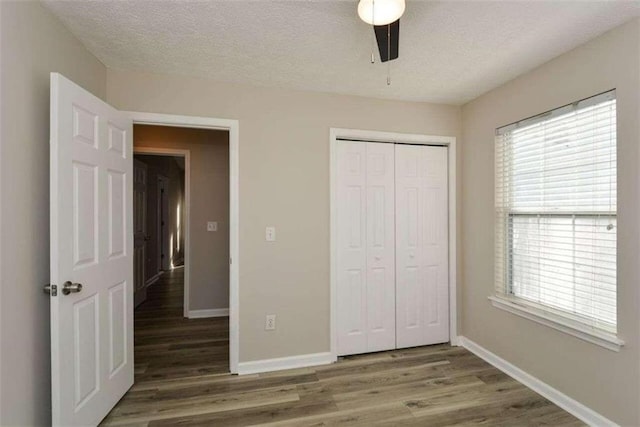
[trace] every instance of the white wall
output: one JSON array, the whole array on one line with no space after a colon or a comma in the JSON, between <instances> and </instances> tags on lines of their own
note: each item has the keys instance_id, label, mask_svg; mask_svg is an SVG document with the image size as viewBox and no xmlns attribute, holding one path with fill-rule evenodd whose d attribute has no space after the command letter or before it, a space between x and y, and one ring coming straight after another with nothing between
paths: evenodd
<instances>
[{"instance_id":1,"label":"white wall","mask_svg":"<svg viewBox=\"0 0 640 427\"><path fill-rule=\"evenodd\" d=\"M49 279L49 72L60 72L100 97L105 96L106 68L92 55L38 2L30 1L18 2L0 1L0 62L2 66L0 81L0 203L0 296L0 425L45 425L50 423L50 378L49 299L41 290Z\"/></svg>"},{"instance_id":2,"label":"white wall","mask_svg":"<svg viewBox=\"0 0 640 427\"><path fill-rule=\"evenodd\" d=\"M639 249L640 225L638 171L640 136L640 21L636 19L611 31L470 102L463 107L462 181L463 198L462 214L463 334L503 358L621 425L640 425L639 401L640 391L640 309L640 288ZM494 232L494 137L496 128L516 121L608 90L617 87L618 141L618 331L627 344L617 353L497 309L486 298L494 292L494 263L493 254Z\"/></svg>"},{"instance_id":3,"label":"white wall","mask_svg":"<svg viewBox=\"0 0 640 427\"><path fill-rule=\"evenodd\" d=\"M240 362L329 351L329 128L333 127L458 136L460 132L460 107L380 100L340 95L261 88L185 77L108 70L107 99L116 107L124 110L238 119L240 124L240 278ZM265 332L265 314L277 314L277 330ZM265 242L265 226L276 226L277 242Z\"/></svg>"}]
</instances>

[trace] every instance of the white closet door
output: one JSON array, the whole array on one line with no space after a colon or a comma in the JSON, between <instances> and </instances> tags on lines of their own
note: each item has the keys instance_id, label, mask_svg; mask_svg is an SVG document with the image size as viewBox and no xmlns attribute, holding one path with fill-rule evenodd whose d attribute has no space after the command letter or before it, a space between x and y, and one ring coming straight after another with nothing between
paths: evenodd
<instances>
[{"instance_id":1,"label":"white closet door","mask_svg":"<svg viewBox=\"0 0 640 427\"><path fill-rule=\"evenodd\" d=\"M338 165L337 185L338 189L337 223L338 231L337 267L338 355L353 354L394 348L395 341L394 254L394 153L393 146L386 144L343 141L337 145Z\"/></svg>"},{"instance_id":2,"label":"white closet door","mask_svg":"<svg viewBox=\"0 0 640 427\"><path fill-rule=\"evenodd\" d=\"M337 186L338 184L337 229L338 246L337 253L337 269L338 351L340 355L367 352L366 294L366 142L344 142L337 143L338 167Z\"/></svg>"},{"instance_id":3,"label":"white closet door","mask_svg":"<svg viewBox=\"0 0 640 427\"><path fill-rule=\"evenodd\" d=\"M395 145L396 204L396 348L435 344L449 341L448 284L448 229L447 148L426 146Z\"/></svg>"},{"instance_id":4,"label":"white closet door","mask_svg":"<svg viewBox=\"0 0 640 427\"><path fill-rule=\"evenodd\" d=\"M395 348L395 211L394 145L386 143L367 143L366 147L367 153L367 246L367 348L368 352L386 350Z\"/></svg>"}]
</instances>

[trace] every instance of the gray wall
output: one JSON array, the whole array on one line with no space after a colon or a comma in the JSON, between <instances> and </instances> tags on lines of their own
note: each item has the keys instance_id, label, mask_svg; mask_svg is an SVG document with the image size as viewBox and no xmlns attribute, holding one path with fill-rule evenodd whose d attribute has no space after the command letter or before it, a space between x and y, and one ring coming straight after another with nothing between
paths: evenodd
<instances>
[{"instance_id":1,"label":"gray wall","mask_svg":"<svg viewBox=\"0 0 640 427\"><path fill-rule=\"evenodd\" d=\"M106 68L92 55L38 2L30 1L18 2L0 1L0 142L0 387L0 425L44 425L50 423L50 374L49 299L42 291L42 286L49 282L49 73L53 71L61 73L100 97L105 96Z\"/></svg>"},{"instance_id":2,"label":"gray wall","mask_svg":"<svg viewBox=\"0 0 640 427\"><path fill-rule=\"evenodd\" d=\"M189 150L191 155L191 175L190 239L188 256L190 256L190 310L228 308L229 292L229 157L228 132L224 131L141 125L134 125L134 147L172 148ZM207 221L218 221L218 232L208 232L206 228ZM175 230L175 208L171 208L172 228Z\"/></svg>"},{"instance_id":3,"label":"gray wall","mask_svg":"<svg viewBox=\"0 0 640 427\"><path fill-rule=\"evenodd\" d=\"M640 425L638 398L640 394L640 354L639 350L640 318L638 307L640 301L639 240L638 172L640 71L640 35L639 20L634 20L478 98L463 107L462 181L463 193L462 222L463 254L463 334L503 358L621 425ZM618 331L627 344L617 353L494 308L486 298L494 292L494 261L493 257L494 229L494 133L498 127L613 88L617 88L618 142Z\"/></svg>"},{"instance_id":4,"label":"gray wall","mask_svg":"<svg viewBox=\"0 0 640 427\"><path fill-rule=\"evenodd\" d=\"M341 95L262 88L184 77L108 70L108 102L123 110L238 119L240 124L239 164L240 242L240 362L329 351L329 127L335 127L460 136L460 108L453 106L381 100ZM264 331L265 314L277 314L277 331ZM277 242L265 242L265 226L277 227ZM194 221L194 232L201 229L198 221Z\"/></svg>"}]
</instances>

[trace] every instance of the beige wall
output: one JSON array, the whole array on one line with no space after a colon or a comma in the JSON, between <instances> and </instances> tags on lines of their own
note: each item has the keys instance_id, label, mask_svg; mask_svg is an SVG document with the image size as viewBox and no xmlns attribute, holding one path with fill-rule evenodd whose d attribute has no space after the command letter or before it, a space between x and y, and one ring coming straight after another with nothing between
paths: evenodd
<instances>
[{"instance_id":1,"label":"beige wall","mask_svg":"<svg viewBox=\"0 0 640 427\"><path fill-rule=\"evenodd\" d=\"M240 124L240 278L240 362L329 351L329 128L333 127L458 136L460 131L460 107L390 101L317 93L260 88L181 77L109 70L107 80L107 99L116 107L124 110L238 119ZM264 331L265 314L277 314L277 331ZM265 226L277 227L277 242L265 242Z\"/></svg>"},{"instance_id":2,"label":"beige wall","mask_svg":"<svg viewBox=\"0 0 640 427\"><path fill-rule=\"evenodd\" d=\"M190 262L190 295L189 310L229 308L229 153L228 132L224 131L141 125L134 125L134 147L172 148L189 150L191 155L191 169L190 246L189 250ZM208 232L206 228L208 221L218 221L218 232ZM175 228L175 212L170 212L170 215Z\"/></svg>"},{"instance_id":3,"label":"beige wall","mask_svg":"<svg viewBox=\"0 0 640 427\"><path fill-rule=\"evenodd\" d=\"M634 20L478 98L463 107L462 180L463 193L462 222L463 256L463 334L474 341L545 382L622 425L640 425L638 398L640 394L639 310L640 294L639 248L638 163L640 95L640 35L639 20ZM494 308L486 298L493 293L494 195L493 155L494 131L498 127L613 88L617 88L618 140L618 333L626 342L625 348L616 353Z\"/></svg>"},{"instance_id":4,"label":"beige wall","mask_svg":"<svg viewBox=\"0 0 640 427\"><path fill-rule=\"evenodd\" d=\"M1 255L0 290L1 297L0 316L0 425L42 425L50 423L49 300L41 289L49 280L49 72L58 71L102 98L105 94L106 68L46 10L37 2L17 2L1 1L0 6L0 62L2 66L0 86L1 99L0 130L0 201L0 251Z\"/></svg>"}]
</instances>

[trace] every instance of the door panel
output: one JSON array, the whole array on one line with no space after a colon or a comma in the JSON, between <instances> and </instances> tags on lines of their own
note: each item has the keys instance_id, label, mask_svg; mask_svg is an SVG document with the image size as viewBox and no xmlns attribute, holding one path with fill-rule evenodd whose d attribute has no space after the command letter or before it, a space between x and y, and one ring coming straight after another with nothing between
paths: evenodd
<instances>
[{"instance_id":1,"label":"door panel","mask_svg":"<svg viewBox=\"0 0 640 427\"><path fill-rule=\"evenodd\" d=\"M108 223L109 230L108 234L109 238L109 246L108 257L112 259L126 255L126 226L126 205L125 201L126 195L126 183L125 174L114 171L108 171L108 212L109 216Z\"/></svg>"},{"instance_id":2,"label":"door panel","mask_svg":"<svg viewBox=\"0 0 640 427\"><path fill-rule=\"evenodd\" d=\"M134 159L134 180L133 187L134 209L134 286L135 292L134 301L134 305L137 306L146 300L146 288L145 284L146 276L146 246L148 238L147 235L147 165L139 160Z\"/></svg>"},{"instance_id":3,"label":"door panel","mask_svg":"<svg viewBox=\"0 0 640 427\"><path fill-rule=\"evenodd\" d=\"M171 244L169 234L169 194L170 182L169 178L159 175L158 178L158 231L158 251L159 261L158 265L160 270L167 271L171 269Z\"/></svg>"},{"instance_id":4,"label":"door panel","mask_svg":"<svg viewBox=\"0 0 640 427\"><path fill-rule=\"evenodd\" d=\"M338 238L337 280L338 344L338 354L353 354L367 351L366 290L366 281L366 216L366 144L359 142L345 142L338 144L338 212L337 216Z\"/></svg>"},{"instance_id":5,"label":"door panel","mask_svg":"<svg viewBox=\"0 0 640 427\"><path fill-rule=\"evenodd\" d=\"M395 145L396 172L396 292L397 304L396 308L397 328L396 339L398 348L447 342L449 338L448 293L448 227L447 148L441 147L401 145Z\"/></svg>"},{"instance_id":6,"label":"door panel","mask_svg":"<svg viewBox=\"0 0 640 427\"><path fill-rule=\"evenodd\" d=\"M367 190L366 211L367 232L366 237L367 299L367 346L366 351L371 352L392 349L395 345L395 268L394 191L394 149L392 144L382 143L366 143L366 186Z\"/></svg>"},{"instance_id":7,"label":"door panel","mask_svg":"<svg viewBox=\"0 0 640 427\"><path fill-rule=\"evenodd\" d=\"M133 258L131 162L132 148L132 123L127 117L60 75L52 72L51 79L50 212L51 222L50 251L51 283L57 285L57 294L50 296L51 318L52 425L97 425L133 383ZM63 284L68 281L83 284L80 292L62 293Z\"/></svg>"},{"instance_id":8,"label":"door panel","mask_svg":"<svg viewBox=\"0 0 640 427\"><path fill-rule=\"evenodd\" d=\"M342 355L384 350L393 348L395 344L395 309L394 272L395 268L394 247L394 221L393 146L386 144L343 141L338 146L338 259L337 263L338 275L338 352Z\"/></svg>"}]
</instances>

